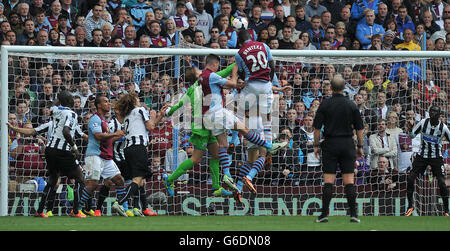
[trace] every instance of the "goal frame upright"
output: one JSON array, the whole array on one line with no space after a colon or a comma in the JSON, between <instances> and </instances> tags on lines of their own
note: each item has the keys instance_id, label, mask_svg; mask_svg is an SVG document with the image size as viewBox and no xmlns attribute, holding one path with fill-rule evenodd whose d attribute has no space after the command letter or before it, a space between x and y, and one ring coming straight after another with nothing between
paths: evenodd
<instances>
[{"instance_id":1,"label":"goal frame upright","mask_svg":"<svg viewBox=\"0 0 450 251\"><path fill-rule=\"evenodd\" d=\"M55 54L98 54L131 55L178 56L205 56L212 53L221 56L233 56L237 53L238 49L212 49L160 48L108 48L86 47L71 47L31 46L19 46L10 45L6 46L1 46L1 88L0 129L1 133L0 140L1 151L0 156L0 216L8 216L8 130L6 122L8 121L8 58L11 53L24 53ZM337 57L341 58L352 57L356 58L361 57L379 57L402 58L418 57L419 58L450 58L450 51L402 51L352 50L272 50L273 57L311 57L330 58Z\"/></svg>"}]
</instances>

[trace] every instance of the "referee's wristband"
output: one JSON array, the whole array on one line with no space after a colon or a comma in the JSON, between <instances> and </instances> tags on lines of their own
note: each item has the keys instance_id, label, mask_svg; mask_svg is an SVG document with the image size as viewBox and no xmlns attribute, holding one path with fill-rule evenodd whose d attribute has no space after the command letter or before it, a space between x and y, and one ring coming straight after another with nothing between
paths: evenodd
<instances>
[{"instance_id":1,"label":"referee's wristband","mask_svg":"<svg viewBox=\"0 0 450 251\"><path fill-rule=\"evenodd\" d=\"M319 147L321 145L319 144L314 144L313 147Z\"/></svg>"},{"instance_id":2,"label":"referee's wristband","mask_svg":"<svg viewBox=\"0 0 450 251\"><path fill-rule=\"evenodd\" d=\"M357 145L358 148L363 148L363 145Z\"/></svg>"}]
</instances>

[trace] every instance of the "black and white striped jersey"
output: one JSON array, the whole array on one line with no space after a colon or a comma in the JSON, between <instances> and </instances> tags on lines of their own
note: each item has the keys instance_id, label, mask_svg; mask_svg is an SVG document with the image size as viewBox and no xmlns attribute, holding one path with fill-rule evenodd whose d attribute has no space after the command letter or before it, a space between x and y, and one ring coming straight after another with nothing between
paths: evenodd
<instances>
[{"instance_id":1,"label":"black and white striped jersey","mask_svg":"<svg viewBox=\"0 0 450 251\"><path fill-rule=\"evenodd\" d=\"M129 147L133 145L142 145L147 146L149 141L149 136L145 124L146 121L150 120L150 115L148 111L143 107L137 107L132 110L129 115L124 118L123 128L125 129L126 139L127 140L126 147Z\"/></svg>"},{"instance_id":2,"label":"black and white striped jersey","mask_svg":"<svg viewBox=\"0 0 450 251\"><path fill-rule=\"evenodd\" d=\"M48 147L61 150L71 151L71 147L64 137L63 132L63 128L66 126L70 128L70 134L73 139L75 133L79 127L77 117L78 115L69 108L60 106L53 106L50 110L52 115L53 127L50 133L50 138L47 144L47 148Z\"/></svg>"},{"instance_id":3,"label":"black and white striped jersey","mask_svg":"<svg viewBox=\"0 0 450 251\"><path fill-rule=\"evenodd\" d=\"M442 157L442 145L441 143L444 137L450 140L450 132L448 128L445 124L440 121L438 125L432 126L429 118L425 118L427 119L422 119L419 123L415 125L411 133L410 132L410 137L414 138L416 135L420 134L421 138L421 146L418 155L424 158L437 158Z\"/></svg>"},{"instance_id":4,"label":"black and white striped jersey","mask_svg":"<svg viewBox=\"0 0 450 251\"><path fill-rule=\"evenodd\" d=\"M37 134L41 135L46 133L47 135L47 140L50 141L52 134L51 134L53 130L53 120L51 120L47 122L43 124L42 124L35 128L36 134Z\"/></svg>"},{"instance_id":5,"label":"black and white striped jersey","mask_svg":"<svg viewBox=\"0 0 450 251\"><path fill-rule=\"evenodd\" d=\"M53 120L51 120L47 122L43 124L42 124L35 128L36 134L42 135L43 134L47 134L47 139L49 142L52 136L53 128ZM78 124L75 132L81 137L85 134L84 133L82 130L80 125Z\"/></svg>"},{"instance_id":6,"label":"black and white striped jersey","mask_svg":"<svg viewBox=\"0 0 450 251\"><path fill-rule=\"evenodd\" d=\"M126 140L125 136L120 139L115 141L114 144L114 160L119 162L125 160L124 149L126 144ZM116 117L112 119L111 119L109 123L109 128L111 133L113 133L119 130L120 130L124 129L122 127L123 125L119 122L117 118Z\"/></svg>"}]
</instances>

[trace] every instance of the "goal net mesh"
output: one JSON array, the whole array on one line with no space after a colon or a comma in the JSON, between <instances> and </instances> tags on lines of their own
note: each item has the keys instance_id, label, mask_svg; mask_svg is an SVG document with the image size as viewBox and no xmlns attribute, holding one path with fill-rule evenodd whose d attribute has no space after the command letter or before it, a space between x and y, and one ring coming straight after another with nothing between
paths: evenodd
<instances>
[{"instance_id":1,"label":"goal net mesh","mask_svg":"<svg viewBox=\"0 0 450 251\"><path fill-rule=\"evenodd\" d=\"M405 120L410 119L418 121L427 116L427 110L432 102L442 106L444 123L448 122L449 58L325 57L275 57L276 73L280 86L292 85L293 89L283 92L274 92L276 97L272 116L277 118L273 136L273 142L288 141L288 146L271 155L271 163L253 179L258 194L253 194L244 187L241 205L231 197L213 197L209 167L210 154L206 153L201 162L175 181L175 197L169 197L162 182L162 175L172 173L180 163L191 156L193 147L190 141L190 103L161 123L149 134L149 168L153 173L145 185L148 207L162 215L319 215L321 206L322 174L319 161L313 157L312 143L313 137L307 118L313 118L320 102L330 96L330 80L334 74L342 74L347 84L345 94L359 106L365 123L364 155L358 158L355 164L355 180L359 215L401 215L406 209L406 179L414 153L418 151L420 142L418 138L410 140L405 133ZM123 93L138 91L142 106L158 112L165 103L175 104L190 86L184 80L184 73L187 67L193 66L204 69L204 56L119 55L109 54L56 54L50 53L11 53L8 66L9 112L8 121L21 127L36 127L50 120L49 108L60 90L70 90L74 95L75 110L79 116L79 123L83 132L87 134L87 121L94 112L93 99L98 92L106 93L113 102ZM39 196L44 188L47 177L44 147L48 135L27 136L9 131L9 186L8 215L32 215L37 208ZM441 211L441 201L436 183L429 171L417 180L415 193L417 213L421 215L432 215ZM246 140L239 134L233 134L229 131L229 152L232 159L231 172L234 179L238 179L239 169L247 158ZM53 215L67 215L70 211L73 198L71 181L62 176L53 210ZM346 215L347 205L339 172L330 209L330 215ZM377 134L380 128L379 118L385 119L386 131L393 138L382 147L370 145L370 135ZM116 196L114 185L102 208L104 215L114 215L110 207ZM235 61L233 56L221 56L220 70ZM379 166L376 160L381 152L388 157L389 166ZM86 151L87 142L77 135L76 142L82 153ZM444 142L444 158L448 165L448 142ZM235 102L232 90L227 95L227 103ZM92 204L95 209L99 186ZM181 44L181 48L195 48L189 44ZM229 189L220 178L222 187ZM84 155L80 160L84 166Z\"/></svg>"}]
</instances>

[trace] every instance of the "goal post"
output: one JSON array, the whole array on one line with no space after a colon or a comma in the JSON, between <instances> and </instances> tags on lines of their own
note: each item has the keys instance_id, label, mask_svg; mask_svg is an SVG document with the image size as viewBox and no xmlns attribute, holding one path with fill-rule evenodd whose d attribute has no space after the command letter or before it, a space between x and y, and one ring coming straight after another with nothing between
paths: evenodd
<instances>
[{"instance_id":1,"label":"goal post","mask_svg":"<svg viewBox=\"0 0 450 251\"><path fill-rule=\"evenodd\" d=\"M115 60L121 58L139 59L157 57L186 56L206 56L211 53L221 56L234 56L238 49L228 49L222 50L206 48L110 48L78 47L55 47L25 46L1 46L1 105L0 109L1 131L1 152L0 157L1 161L0 176L0 217L9 215L8 206L12 203L8 201L9 152L8 131L6 123L8 121L9 91L8 87L11 80L9 76L16 73L9 73L10 66L9 61L12 56L40 57L72 59L87 60ZM296 64L306 64L311 66L315 64L347 66L372 65L378 63L393 64L397 62L420 61L421 74L420 78L424 78L426 74L426 60L441 59L450 59L450 51L349 51L337 50L333 51L317 50L271 50L277 65L276 73L282 85L286 82L291 82L294 74L290 69ZM306 193L310 192L307 186L299 190L294 182L289 186L270 186L273 182L272 178L267 178L268 186L263 186L261 191L267 191L272 194L280 193L281 196L284 191ZM178 201L171 201L171 205L163 208L167 210L171 208L188 208L185 204L180 205ZM178 72L184 66L174 63L175 71ZM215 200L207 200L208 204L214 204ZM164 187L159 186L161 192L165 193ZM186 210L195 215L195 210ZM153 188L152 192L157 192L158 188ZM284 214L280 208L279 215ZM266 203L263 197L261 204ZM317 191L311 191L317 196ZM175 146L179 143L176 138ZM446 85L445 91L449 92ZM283 74L287 74L286 80ZM422 93L418 94L422 96L426 94ZM175 160L179 157L175 154ZM372 211L368 214L376 214ZM185 209L181 214L186 213ZM193 199L192 203L197 203Z\"/></svg>"}]
</instances>

